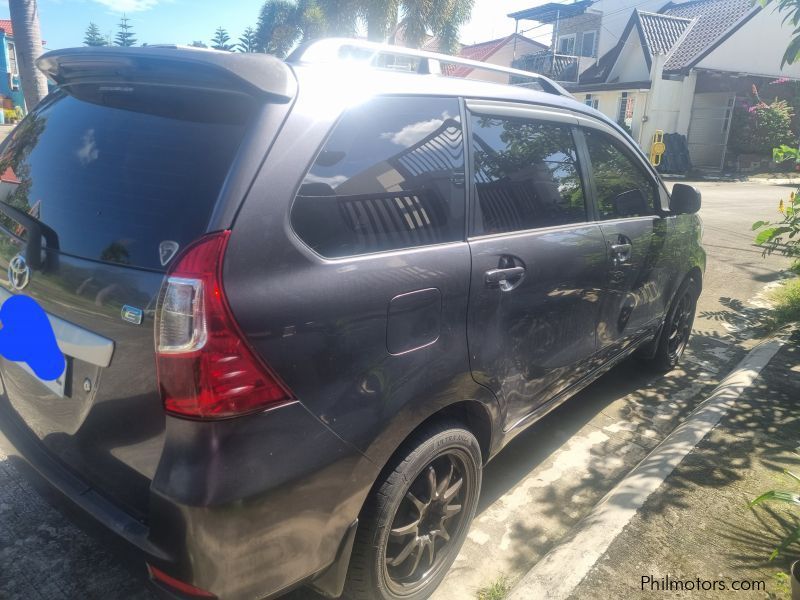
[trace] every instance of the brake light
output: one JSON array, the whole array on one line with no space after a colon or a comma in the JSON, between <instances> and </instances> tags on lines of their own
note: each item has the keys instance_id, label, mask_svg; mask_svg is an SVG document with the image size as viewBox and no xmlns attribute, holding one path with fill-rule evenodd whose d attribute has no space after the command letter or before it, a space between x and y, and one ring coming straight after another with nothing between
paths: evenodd
<instances>
[{"instance_id":1,"label":"brake light","mask_svg":"<svg viewBox=\"0 0 800 600\"><path fill-rule=\"evenodd\" d=\"M199 598L216 598L216 596L206 591L181 581L170 576L159 569L147 563L147 567L148 573L153 580L183 594Z\"/></svg>"},{"instance_id":2,"label":"brake light","mask_svg":"<svg viewBox=\"0 0 800 600\"><path fill-rule=\"evenodd\" d=\"M205 419L227 418L249 413L292 400L291 394L279 379L250 349L233 317L224 294L221 277L223 259L230 232L225 231L205 236L185 249L170 270L160 298L156 331L157 372L160 391L166 411L183 416Z\"/></svg>"}]
</instances>

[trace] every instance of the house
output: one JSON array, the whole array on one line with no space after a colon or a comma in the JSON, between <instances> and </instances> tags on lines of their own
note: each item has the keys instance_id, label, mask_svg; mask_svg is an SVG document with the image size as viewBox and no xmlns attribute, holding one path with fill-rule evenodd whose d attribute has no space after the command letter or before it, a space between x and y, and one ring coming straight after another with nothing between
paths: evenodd
<instances>
[{"instance_id":1,"label":"house","mask_svg":"<svg viewBox=\"0 0 800 600\"><path fill-rule=\"evenodd\" d=\"M0 100L2 100L2 108L13 109L18 106L24 109L25 105L24 97L21 89L19 72L17 62L17 57L12 24L10 20L0 19Z\"/></svg>"},{"instance_id":2,"label":"house","mask_svg":"<svg viewBox=\"0 0 800 600\"><path fill-rule=\"evenodd\" d=\"M753 87L764 89L777 79L800 79L800 64L781 66L781 58L792 37L792 26L783 26L783 14L750 0L691 0L686 2L669 2L656 6L639 3L625 14L625 23L613 45L604 53L598 52L589 65L581 64L573 71L554 73L577 98L628 127L633 137L645 151L649 151L655 130L686 136L692 166L707 170L719 170L725 167L727 144L736 98L750 97ZM570 31L575 33L576 45L594 28L599 26L598 49L605 33L609 14L617 19L624 13L609 2L616 0L583 0L567 7L585 3L561 19L553 34L555 45ZM592 15L601 2L605 2L606 12L597 17ZM571 42L563 42L562 50L575 50ZM523 57L520 62L532 63L531 57Z\"/></svg>"},{"instance_id":3,"label":"house","mask_svg":"<svg viewBox=\"0 0 800 600\"><path fill-rule=\"evenodd\" d=\"M770 7L766 9L750 0L695 0L682 3L668 3L656 13L634 10L617 44L591 67L582 73L579 82L566 86L576 97L628 126L634 138L644 150L649 150L655 130L687 136L690 160L695 167L708 170L719 170L725 167L728 136L737 97L749 97L754 86L763 90L777 79L800 79L800 64L781 66L781 58L792 37L792 27L782 25L783 16Z\"/></svg>"},{"instance_id":4,"label":"house","mask_svg":"<svg viewBox=\"0 0 800 600\"><path fill-rule=\"evenodd\" d=\"M462 47L458 55L463 58L504 67L511 67L515 60L520 56L538 53L548 48L543 44L517 33L500 38ZM501 83L509 83L509 76L501 73L477 70L464 66L454 66L449 71L451 75L472 79L478 79Z\"/></svg>"},{"instance_id":5,"label":"house","mask_svg":"<svg viewBox=\"0 0 800 600\"><path fill-rule=\"evenodd\" d=\"M562 81L577 81L578 75L596 62L598 56L602 56L616 44L631 12L637 7L643 10L658 10L667 0L579 0L572 3L551 2L532 8L509 14L516 22L516 32L526 22L538 23L534 28L549 26L553 29L550 49L522 57L515 65L519 68L538 72Z\"/></svg>"}]
</instances>

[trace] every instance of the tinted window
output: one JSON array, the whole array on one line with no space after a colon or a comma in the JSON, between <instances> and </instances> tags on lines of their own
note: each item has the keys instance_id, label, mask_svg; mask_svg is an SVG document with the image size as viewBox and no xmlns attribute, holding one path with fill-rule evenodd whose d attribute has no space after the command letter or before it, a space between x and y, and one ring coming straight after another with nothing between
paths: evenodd
<instances>
[{"instance_id":1,"label":"tinted window","mask_svg":"<svg viewBox=\"0 0 800 600\"><path fill-rule=\"evenodd\" d=\"M604 220L610 219L651 215L655 214L654 208L657 196L657 189L652 176L646 172L643 166L622 149L622 143L603 133L591 130L585 130L585 134L597 196L600 218Z\"/></svg>"},{"instance_id":2,"label":"tinted window","mask_svg":"<svg viewBox=\"0 0 800 600\"><path fill-rule=\"evenodd\" d=\"M463 142L458 100L441 98L398 98L376 98L346 113L336 127L302 183L293 207L291 218L294 229L306 243L323 256L339 257L462 240L464 233L465 198Z\"/></svg>"},{"instance_id":3,"label":"tinted window","mask_svg":"<svg viewBox=\"0 0 800 600\"><path fill-rule=\"evenodd\" d=\"M566 125L518 119L487 117L474 115L471 119L473 136L474 174L479 213L476 218L476 234L485 234L524 230L581 222L586 220L585 198L578 167L575 146L570 127Z\"/></svg>"},{"instance_id":4,"label":"tinted window","mask_svg":"<svg viewBox=\"0 0 800 600\"><path fill-rule=\"evenodd\" d=\"M169 259L176 246L183 247L204 233L217 197L243 135L244 126L186 121L88 103L68 96L59 95L45 102L18 127L0 157L0 200L33 215L56 232L60 251L91 259L161 269L161 251ZM19 235L23 233L19 225L2 216L0 223Z\"/></svg>"}]
</instances>

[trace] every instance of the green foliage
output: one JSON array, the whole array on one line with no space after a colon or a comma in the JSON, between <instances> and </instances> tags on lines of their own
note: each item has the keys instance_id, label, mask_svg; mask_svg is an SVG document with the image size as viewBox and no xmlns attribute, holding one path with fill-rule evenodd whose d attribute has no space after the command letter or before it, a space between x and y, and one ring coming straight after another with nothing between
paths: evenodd
<instances>
[{"instance_id":1,"label":"green foliage","mask_svg":"<svg viewBox=\"0 0 800 600\"><path fill-rule=\"evenodd\" d=\"M770 299L772 303L772 309L770 312L768 325L774 329L781 327L790 323L800 322L800 279L795 278L784 283L778 288L774 290L770 293Z\"/></svg>"},{"instance_id":2,"label":"green foliage","mask_svg":"<svg viewBox=\"0 0 800 600\"><path fill-rule=\"evenodd\" d=\"M729 144L737 153L748 153L768 155L775 145L791 144L795 139L791 129L793 114L792 108L786 101L777 99L768 104L762 101L748 108L737 106L734 110L730 134Z\"/></svg>"},{"instance_id":3,"label":"green foliage","mask_svg":"<svg viewBox=\"0 0 800 600\"><path fill-rule=\"evenodd\" d=\"M197 40L193 41L189 44L190 47L207 49L208 45L202 41Z\"/></svg>"},{"instance_id":4,"label":"green foliage","mask_svg":"<svg viewBox=\"0 0 800 600\"><path fill-rule=\"evenodd\" d=\"M105 37L103 37L99 28L94 22L90 22L85 34L84 45L92 47L100 47L107 46L108 42Z\"/></svg>"},{"instance_id":5,"label":"green foliage","mask_svg":"<svg viewBox=\"0 0 800 600\"><path fill-rule=\"evenodd\" d=\"M792 64L796 62L800 59L800 0L760 0L760 3L765 7L774 2L777 6L778 12L784 13L783 24L785 25L790 24L793 30L792 33L793 37L785 51L781 63L781 69L787 64Z\"/></svg>"},{"instance_id":6,"label":"green foliage","mask_svg":"<svg viewBox=\"0 0 800 600\"><path fill-rule=\"evenodd\" d=\"M777 502L795 505L800 505L800 494L793 492L789 492L772 490L765 493L752 500L749 504L750 508L765 502ZM785 537L777 548L775 548L770 556L770 560L774 559L792 544L800 540L800 525L799 525ZM800 477L787 470L783 472L797 483L800 483Z\"/></svg>"},{"instance_id":7,"label":"green foliage","mask_svg":"<svg viewBox=\"0 0 800 600\"><path fill-rule=\"evenodd\" d=\"M289 0L267 0L263 6L260 13L257 30L258 46L268 53L284 58L302 35L302 24L300 20L300 15L296 3Z\"/></svg>"},{"instance_id":8,"label":"green foliage","mask_svg":"<svg viewBox=\"0 0 800 600\"><path fill-rule=\"evenodd\" d=\"M11 109L4 109L3 111L4 115L4 119L6 123L12 122L17 120L17 114L15 110Z\"/></svg>"},{"instance_id":9,"label":"green foliage","mask_svg":"<svg viewBox=\"0 0 800 600\"><path fill-rule=\"evenodd\" d=\"M778 212L781 216L781 220L773 221L759 220L752 225L752 230L758 232L755 238L755 243L763 248L765 255L770 255L776 252L791 257L800 257L800 194L792 192L787 201L781 199L778 206ZM773 150L773 157L776 162L780 162L791 159L800 162L800 150L785 145L781 145Z\"/></svg>"},{"instance_id":10,"label":"green foliage","mask_svg":"<svg viewBox=\"0 0 800 600\"><path fill-rule=\"evenodd\" d=\"M212 48L217 50L226 51L231 51L234 49L234 45L229 43L231 39L227 31L224 27L218 27L215 32L214 36L211 41Z\"/></svg>"},{"instance_id":11,"label":"green foliage","mask_svg":"<svg viewBox=\"0 0 800 600\"><path fill-rule=\"evenodd\" d=\"M491 584L478 590L477 595L477 600L504 600L508 595L511 590L511 586L509 581L504 575Z\"/></svg>"},{"instance_id":12,"label":"green foliage","mask_svg":"<svg viewBox=\"0 0 800 600\"><path fill-rule=\"evenodd\" d=\"M239 42L236 45L236 50L243 53L255 53L259 51L259 44L256 30L252 27L247 27L243 33L239 38Z\"/></svg>"},{"instance_id":13,"label":"green foliage","mask_svg":"<svg viewBox=\"0 0 800 600\"><path fill-rule=\"evenodd\" d=\"M137 40L133 32L132 27L129 23L130 19L123 15L118 26L118 31L115 37L114 45L121 47L131 47L136 45Z\"/></svg>"},{"instance_id":14,"label":"green foliage","mask_svg":"<svg viewBox=\"0 0 800 600\"><path fill-rule=\"evenodd\" d=\"M369 40L384 41L401 32L404 44L419 48L431 35L438 36L440 48L447 53L458 50L458 33L460 26L469 20L475 0L267 0L261 10L257 32L260 47L273 54L284 56L296 43L329 36L354 37L362 24L366 29Z\"/></svg>"}]
</instances>

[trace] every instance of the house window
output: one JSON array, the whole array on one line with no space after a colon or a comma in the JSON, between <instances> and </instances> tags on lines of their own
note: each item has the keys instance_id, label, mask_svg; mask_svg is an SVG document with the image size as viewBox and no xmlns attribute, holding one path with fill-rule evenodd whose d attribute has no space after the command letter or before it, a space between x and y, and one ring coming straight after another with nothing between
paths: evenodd
<instances>
[{"instance_id":1,"label":"house window","mask_svg":"<svg viewBox=\"0 0 800 600\"><path fill-rule=\"evenodd\" d=\"M628 127L632 126L635 101L635 97L626 92L622 92L620 98L617 117L617 123L626 125Z\"/></svg>"},{"instance_id":2,"label":"house window","mask_svg":"<svg viewBox=\"0 0 800 600\"><path fill-rule=\"evenodd\" d=\"M8 66L9 70L8 72L14 75L18 74L17 60L15 48L15 44L12 42L7 42L8 54Z\"/></svg>"},{"instance_id":3,"label":"house window","mask_svg":"<svg viewBox=\"0 0 800 600\"><path fill-rule=\"evenodd\" d=\"M585 105L589 106L595 109L598 109L599 103L599 99L596 95L590 94L586 94L584 101Z\"/></svg>"},{"instance_id":4,"label":"house window","mask_svg":"<svg viewBox=\"0 0 800 600\"><path fill-rule=\"evenodd\" d=\"M583 32L581 44L580 56L587 57L591 57L595 56L595 49L597 33L596 31Z\"/></svg>"},{"instance_id":5,"label":"house window","mask_svg":"<svg viewBox=\"0 0 800 600\"><path fill-rule=\"evenodd\" d=\"M558 37L558 53L564 55L575 55L576 34L573 34Z\"/></svg>"}]
</instances>

